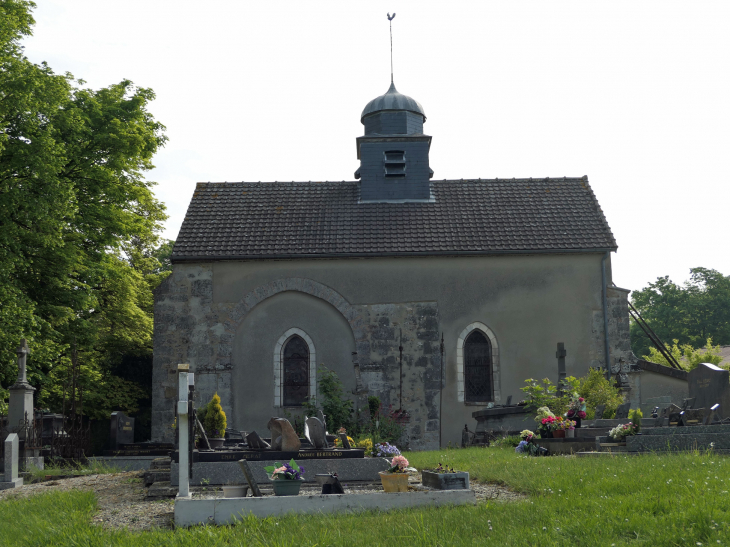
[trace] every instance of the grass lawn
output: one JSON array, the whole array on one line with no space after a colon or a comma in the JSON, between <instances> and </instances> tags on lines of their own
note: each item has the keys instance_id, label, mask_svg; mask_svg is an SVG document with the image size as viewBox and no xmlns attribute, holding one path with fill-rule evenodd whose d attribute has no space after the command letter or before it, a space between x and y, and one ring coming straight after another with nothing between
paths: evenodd
<instances>
[{"instance_id":1,"label":"grass lawn","mask_svg":"<svg viewBox=\"0 0 730 547\"><path fill-rule=\"evenodd\" d=\"M510 448L474 448L405 454L414 467L431 467L440 461L471 473L471 480L502 483L529 496L525 501L511 502L488 501L473 507L417 509L378 514L304 516L266 519L246 518L234 526L143 532L110 531L88 523L96 505L93 494L81 492L40 495L30 499L0 502L0 544L18 546L106 546L111 545L164 546L268 545L272 546L477 545L522 546L570 545L575 546L661 546L730 545L730 458L710 453L597 458L539 458L519 456Z\"/></svg>"}]
</instances>

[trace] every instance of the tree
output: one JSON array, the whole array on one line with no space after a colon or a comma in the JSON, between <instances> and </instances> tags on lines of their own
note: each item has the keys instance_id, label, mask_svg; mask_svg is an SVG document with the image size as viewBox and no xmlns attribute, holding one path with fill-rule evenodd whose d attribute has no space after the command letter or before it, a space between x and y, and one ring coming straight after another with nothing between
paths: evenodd
<instances>
[{"instance_id":1,"label":"tree","mask_svg":"<svg viewBox=\"0 0 730 547\"><path fill-rule=\"evenodd\" d=\"M46 64L36 65L23 56L19 40L31 34L33 3L25 0L0 0L0 229L0 388L13 382L16 372L14 351L21 337L27 338L32 352L28 360L29 380L39 389L40 403L57 407L67 378L71 349L76 348L82 373L85 407L101 417L114 409L133 411L145 391L133 380L114 373L126 357L151 355L153 289L168 273L155 255L164 256L170 243L158 244L165 208L152 194L153 183L143 178L155 153L166 141L163 126L147 111L155 93L126 80L99 90L88 89L70 74L56 75Z\"/></svg>"},{"instance_id":2,"label":"tree","mask_svg":"<svg viewBox=\"0 0 730 547\"><path fill-rule=\"evenodd\" d=\"M678 345L678 340L673 340L674 344L666 346L672 356L685 370L689 371L695 368L701 363L710 363L719 366L723 359L721 354L719 345L715 346L712 345L712 338L708 338L704 348L698 349L693 348L691 344ZM666 358L655 348L651 346L649 355L644 355L643 358L651 362L668 366L672 366Z\"/></svg>"},{"instance_id":3,"label":"tree","mask_svg":"<svg viewBox=\"0 0 730 547\"><path fill-rule=\"evenodd\" d=\"M709 337L719 345L730 345L730 276L725 276L718 271L704 268L691 268L691 278L682 286L673 283L667 276L659 278L644 289L632 292L632 302L647 323L665 343L675 339L680 346L688 344L695 348L702 347ZM637 323L631 323L631 344L634 353L639 356L650 354L651 343Z\"/></svg>"}]
</instances>

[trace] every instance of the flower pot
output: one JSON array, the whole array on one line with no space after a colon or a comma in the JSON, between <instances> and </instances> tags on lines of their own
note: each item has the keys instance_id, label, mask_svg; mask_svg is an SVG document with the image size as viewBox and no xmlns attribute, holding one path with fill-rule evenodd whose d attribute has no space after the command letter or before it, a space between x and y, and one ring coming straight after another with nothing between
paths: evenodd
<instances>
[{"instance_id":1,"label":"flower pot","mask_svg":"<svg viewBox=\"0 0 730 547\"><path fill-rule=\"evenodd\" d=\"M272 481L273 488L275 496L293 496L298 495L303 481L301 480L278 479Z\"/></svg>"},{"instance_id":2,"label":"flower pot","mask_svg":"<svg viewBox=\"0 0 730 547\"><path fill-rule=\"evenodd\" d=\"M581 423L582 419L580 418L572 418L572 420L576 422L575 429L576 427L576 429L581 427Z\"/></svg>"},{"instance_id":3,"label":"flower pot","mask_svg":"<svg viewBox=\"0 0 730 547\"><path fill-rule=\"evenodd\" d=\"M212 450L213 449L222 448L225 440L225 438L208 438L209 444Z\"/></svg>"},{"instance_id":4,"label":"flower pot","mask_svg":"<svg viewBox=\"0 0 730 547\"><path fill-rule=\"evenodd\" d=\"M379 472L382 484L385 492L407 492L408 482L408 474L404 473L395 473Z\"/></svg>"},{"instance_id":5,"label":"flower pot","mask_svg":"<svg viewBox=\"0 0 730 547\"><path fill-rule=\"evenodd\" d=\"M435 489L446 490L469 489L469 472L440 473L432 471L424 470L422 473L422 485Z\"/></svg>"},{"instance_id":6,"label":"flower pot","mask_svg":"<svg viewBox=\"0 0 730 547\"><path fill-rule=\"evenodd\" d=\"M248 486L238 485L233 485L229 486L222 486L224 498L242 498L247 496Z\"/></svg>"},{"instance_id":7,"label":"flower pot","mask_svg":"<svg viewBox=\"0 0 730 547\"><path fill-rule=\"evenodd\" d=\"M575 430L566 430L565 433L566 438L575 438Z\"/></svg>"},{"instance_id":8,"label":"flower pot","mask_svg":"<svg viewBox=\"0 0 730 547\"><path fill-rule=\"evenodd\" d=\"M566 433L565 430L556 430L554 431L553 432L553 438L564 438L566 437Z\"/></svg>"}]
</instances>

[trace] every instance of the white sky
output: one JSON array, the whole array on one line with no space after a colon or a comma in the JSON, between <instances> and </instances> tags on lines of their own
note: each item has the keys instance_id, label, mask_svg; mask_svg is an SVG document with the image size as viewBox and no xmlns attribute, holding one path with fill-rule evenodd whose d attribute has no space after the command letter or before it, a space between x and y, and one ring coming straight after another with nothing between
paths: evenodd
<instances>
[{"instance_id":1,"label":"white sky","mask_svg":"<svg viewBox=\"0 0 730 547\"><path fill-rule=\"evenodd\" d=\"M129 78L141 87L152 87L158 95L150 110L167 127L168 145L158 154L148 179L157 181L156 195L169 207L165 236L175 240L196 181L351 180L357 167L355 138L364 132L358 117L368 101L386 91L389 85L389 42L386 12L394 12L395 85L424 106L428 119L424 130L433 137L430 160L435 179L588 176L620 247L613 259L615 283L634 290L666 274L678 283L688 278L690 267L704 266L730 275L728 141L730 122L730 1L571 1L433 2L396 0L359 2L242 2L37 0L35 36L25 41L26 53L33 62L47 61L56 72L70 71L96 89Z\"/></svg>"}]
</instances>

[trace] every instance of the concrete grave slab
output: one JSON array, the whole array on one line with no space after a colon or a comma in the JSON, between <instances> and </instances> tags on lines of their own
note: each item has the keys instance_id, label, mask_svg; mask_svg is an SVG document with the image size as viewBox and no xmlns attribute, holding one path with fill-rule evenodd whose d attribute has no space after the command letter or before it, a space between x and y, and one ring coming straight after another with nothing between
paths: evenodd
<instances>
[{"instance_id":1,"label":"concrete grave slab","mask_svg":"<svg viewBox=\"0 0 730 547\"><path fill-rule=\"evenodd\" d=\"M393 493L343 494L285 496L281 497L193 499L189 497L178 497L175 502L174 517L176 526L190 526L200 524L230 524L250 514L262 518L293 513L306 514L345 512L358 512L370 510L379 510L384 511L430 505L431 506L476 504L475 494L473 490L444 490L438 491Z\"/></svg>"}]
</instances>

